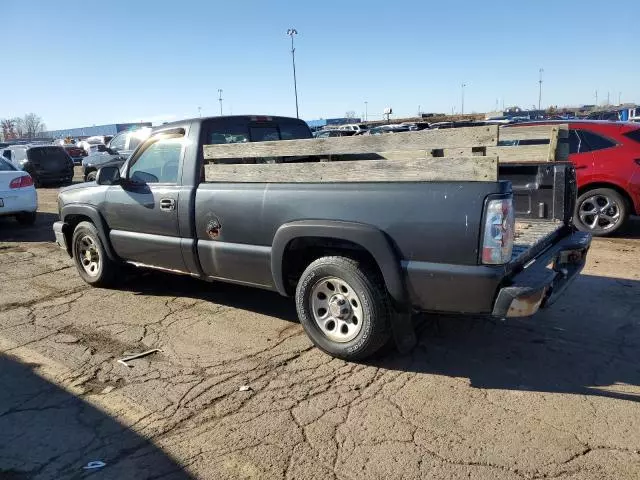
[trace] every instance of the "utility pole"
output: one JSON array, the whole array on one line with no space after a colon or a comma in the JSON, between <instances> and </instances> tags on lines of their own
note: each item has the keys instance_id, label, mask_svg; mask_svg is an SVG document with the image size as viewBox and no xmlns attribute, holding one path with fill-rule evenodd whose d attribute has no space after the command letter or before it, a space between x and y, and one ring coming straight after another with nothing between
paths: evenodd
<instances>
[{"instance_id":1,"label":"utility pole","mask_svg":"<svg viewBox=\"0 0 640 480\"><path fill-rule=\"evenodd\" d=\"M367 121L368 117L368 101L365 101L364 104L365 106L364 121Z\"/></svg>"},{"instance_id":2,"label":"utility pole","mask_svg":"<svg viewBox=\"0 0 640 480\"><path fill-rule=\"evenodd\" d=\"M220 106L220 116L224 115L223 114L223 110L222 101L223 101L222 94L223 90L222 89L218 89L219 98L218 98Z\"/></svg>"},{"instance_id":3,"label":"utility pole","mask_svg":"<svg viewBox=\"0 0 640 480\"><path fill-rule=\"evenodd\" d=\"M595 94L595 104L597 108L598 105L598 92L596 89Z\"/></svg>"},{"instance_id":4,"label":"utility pole","mask_svg":"<svg viewBox=\"0 0 640 480\"><path fill-rule=\"evenodd\" d=\"M461 85L461 115L464 115L464 89L466 86L465 82L464 84L463 82Z\"/></svg>"},{"instance_id":5,"label":"utility pole","mask_svg":"<svg viewBox=\"0 0 640 480\"><path fill-rule=\"evenodd\" d=\"M608 90L607 95L607 105L610 105L610 93Z\"/></svg>"},{"instance_id":6,"label":"utility pole","mask_svg":"<svg viewBox=\"0 0 640 480\"><path fill-rule=\"evenodd\" d=\"M199 105L198 110L199 116L201 119L201 108Z\"/></svg>"},{"instance_id":7,"label":"utility pole","mask_svg":"<svg viewBox=\"0 0 640 480\"><path fill-rule=\"evenodd\" d=\"M539 70L539 93L538 110L541 110L542 86L543 82L543 74L544 70L545 69L541 68Z\"/></svg>"},{"instance_id":8,"label":"utility pole","mask_svg":"<svg viewBox=\"0 0 640 480\"><path fill-rule=\"evenodd\" d=\"M291 47L292 61L293 69L294 89L296 109L296 117L299 118L298 102L297 85L296 75L295 60L294 36L298 34L297 30L293 28L287 29L287 33L291 38Z\"/></svg>"},{"instance_id":9,"label":"utility pole","mask_svg":"<svg viewBox=\"0 0 640 480\"><path fill-rule=\"evenodd\" d=\"M621 92L619 92L618 97L618 105L622 105L621 98Z\"/></svg>"}]
</instances>

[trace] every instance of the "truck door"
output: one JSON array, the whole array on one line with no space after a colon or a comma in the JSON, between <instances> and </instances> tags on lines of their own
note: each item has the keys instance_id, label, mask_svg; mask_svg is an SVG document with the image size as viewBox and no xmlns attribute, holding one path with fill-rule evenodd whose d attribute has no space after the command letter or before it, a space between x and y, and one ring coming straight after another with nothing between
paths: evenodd
<instances>
[{"instance_id":1,"label":"truck door","mask_svg":"<svg viewBox=\"0 0 640 480\"><path fill-rule=\"evenodd\" d=\"M180 193L179 174L185 148L184 129L177 129L165 134L161 132L149 138L128 163L121 184L110 186L107 191L105 205L103 209L106 220L111 229L110 238L115 251L122 259L150 266L179 271L187 271L181 252L178 219L178 202Z\"/></svg>"}]
</instances>

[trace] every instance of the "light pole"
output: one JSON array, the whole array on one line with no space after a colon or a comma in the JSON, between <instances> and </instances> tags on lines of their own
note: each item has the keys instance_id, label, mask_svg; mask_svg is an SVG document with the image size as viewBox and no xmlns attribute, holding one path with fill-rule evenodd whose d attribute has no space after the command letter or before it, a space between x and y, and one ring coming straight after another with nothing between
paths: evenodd
<instances>
[{"instance_id":1,"label":"light pole","mask_svg":"<svg viewBox=\"0 0 640 480\"><path fill-rule=\"evenodd\" d=\"M199 105L198 110L199 116L201 119L201 108Z\"/></svg>"},{"instance_id":2,"label":"light pole","mask_svg":"<svg viewBox=\"0 0 640 480\"><path fill-rule=\"evenodd\" d=\"M220 116L224 115L223 114L223 110L222 103L223 100L222 95L223 90L222 89L218 89L219 98L218 98L220 106Z\"/></svg>"},{"instance_id":3,"label":"light pole","mask_svg":"<svg viewBox=\"0 0 640 480\"><path fill-rule=\"evenodd\" d=\"M538 80L539 86L539 93L538 110L541 110L541 102L542 92L543 74L544 70L545 69L541 68L539 70L539 82Z\"/></svg>"},{"instance_id":4,"label":"light pole","mask_svg":"<svg viewBox=\"0 0 640 480\"><path fill-rule=\"evenodd\" d=\"M365 108L364 121L367 121L368 115L368 101L366 101L364 102Z\"/></svg>"},{"instance_id":5,"label":"light pole","mask_svg":"<svg viewBox=\"0 0 640 480\"><path fill-rule=\"evenodd\" d=\"M295 35L299 34L295 28L291 28L287 30L287 35L291 36L291 45L292 63L293 69L294 89L296 108L296 117L299 118L297 87L295 60L294 36Z\"/></svg>"},{"instance_id":6,"label":"light pole","mask_svg":"<svg viewBox=\"0 0 640 480\"><path fill-rule=\"evenodd\" d=\"M463 82L461 85L461 115L464 115L464 89L466 86L465 82L464 84Z\"/></svg>"}]
</instances>

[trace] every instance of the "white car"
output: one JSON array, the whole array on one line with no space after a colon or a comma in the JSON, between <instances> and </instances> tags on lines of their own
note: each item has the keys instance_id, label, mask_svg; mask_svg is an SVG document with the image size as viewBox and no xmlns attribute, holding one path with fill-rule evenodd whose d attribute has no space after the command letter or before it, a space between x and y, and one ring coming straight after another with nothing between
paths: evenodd
<instances>
[{"instance_id":1,"label":"white car","mask_svg":"<svg viewBox=\"0 0 640 480\"><path fill-rule=\"evenodd\" d=\"M369 129L370 128L366 125L362 124L346 124L348 125L343 125L339 127L339 130L349 130L357 132L357 133L361 133Z\"/></svg>"},{"instance_id":2,"label":"white car","mask_svg":"<svg viewBox=\"0 0 640 480\"><path fill-rule=\"evenodd\" d=\"M25 225L30 225L34 223L36 219L37 201L37 194L32 177L27 172L20 170L4 159L0 157L0 216L14 216L19 223Z\"/></svg>"}]
</instances>

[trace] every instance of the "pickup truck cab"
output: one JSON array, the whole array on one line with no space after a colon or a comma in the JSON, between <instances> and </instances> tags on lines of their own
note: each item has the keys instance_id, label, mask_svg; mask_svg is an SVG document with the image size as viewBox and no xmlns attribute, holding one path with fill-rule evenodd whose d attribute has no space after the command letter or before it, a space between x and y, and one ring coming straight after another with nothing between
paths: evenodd
<instances>
[{"instance_id":1,"label":"pickup truck cab","mask_svg":"<svg viewBox=\"0 0 640 480\"><path fill-rule=\"evenodd\" d=\"M266 182L259 178L249 183L211 179L206 173L205 145L312 137L307 125L296 119L280 117L219 117L178 122L157 127L120 168L111 166L100 169L95 183L78 184L59 192L60 219L53 227L58 244L72 256L81 277L90 285L103 286L117 283L117 268L124 263L190 275L208 281L219 280L271 290L295 298L299 319L312 342L327 353L344 359L361 359L374 353L393 335L398 344L410 344L413 337L409 314L416 311L476 314L504 318L530 315L553 302L584 265L591 236L575 230L571 223L575 194L575 176L570 163L541 166L555 182L552 216L516 223L511 181L428 181L325 183ZM508 173L521 181L525 175L541 175L531 164L526 171L512 170ZM278 163L281 157L241 159L241 163ZM340 141L344 139L309 140L309 142Z\"/></svg>"}]
</instances>

